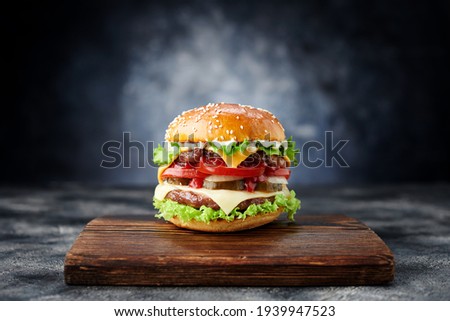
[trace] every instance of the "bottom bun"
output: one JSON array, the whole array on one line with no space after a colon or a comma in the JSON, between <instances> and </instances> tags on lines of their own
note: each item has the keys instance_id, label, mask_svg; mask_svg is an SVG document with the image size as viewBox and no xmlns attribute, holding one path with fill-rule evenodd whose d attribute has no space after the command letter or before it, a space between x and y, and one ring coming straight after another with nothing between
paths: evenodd
<instances>
[{"instance_id":1,"label":"bottom bun","mask_svg":"<svg viewBox=\"0 0 450 321\"><path fill-rule=\"evenodd\" d=\"M255 228L264 225L273 221L277 219L284 209L280 207L277 211L269 213L264 214L260 214L253 216L249 216L244 219L236 219L230 222L220 219L206 223L193 220L186 222L182 222L178 217L174 217L169 221L178 227L193 230L207 232L218 232L216 233L232 232Z\"/></svg>"}]
</instances>

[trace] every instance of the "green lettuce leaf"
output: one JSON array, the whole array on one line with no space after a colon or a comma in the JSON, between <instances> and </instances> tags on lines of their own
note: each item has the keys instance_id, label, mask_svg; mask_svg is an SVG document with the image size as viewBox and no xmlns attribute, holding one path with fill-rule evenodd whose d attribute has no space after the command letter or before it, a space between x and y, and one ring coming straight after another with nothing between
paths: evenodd
<instances>
[{"instance_id":1,"label":"green lettuce leaf","mask_svg":"<svg viewBox=\"0 0 450 321\"><path fill-rule=\"evenodd\" d=\"M298 165L298 161L295 156L296 154L300 152L300 150L299 149L295 149L296 143L297 142L293 141L292 136L287 139L287 147L285 151L283 146L281 146L280 151L282 148L282 154L283 156L287 156L290 160L293 166L297 166Z\"/></svg>"},{"instance_id":2,"label":"green lettuce leaf","mask_svg":"<svg viewBox=\"0 0 450 321\"><path fill-rule=\"evenodd\" d=\"M170 143L173 148L169 149L166 148L158 144L158 147L153 150L153 162L159 166L170 164L179 154L180 152L180 147L178 143Z\"/></svg>"},{"instance_id":3,"label":"green lettuce leaf","mask_svg":"<svg viewBox=\"0 0 450 321\"><path fill-rule=\"evenodd\" d=\"M169 220L174 217L178 217L181 221L186 222L193 220L208 223L217 219L223 219L228 221L232 221L236 219L244 219L249 216L268 213L276 211L279 207L283 207L285 212L288 214L288 219L294 220L294 215L299 208L301 203L300 200L295 197L295 192L291 190L289 197L283 194L276 194L274 202L266 201L265 203L257 205L255 204L250 205L245 211L241 211L236 208L227 215L222 209L217 210L204 206L197 209L187 205L180 204L171 200L160 200L154 199L153 202L154 207L159 210L159 214L156 215L157 218L164 218L165 220Z\"/></svg>"},{"instance_id":4,"label":"green lettuce leaf","mask_svg":"<svg viewBox=\"0 0 450 321\"><path fill-rule=\"evenodd\" d=\"M236 142L232 142L227 145L223 144L223 145L218 142L208 142L208 146L216 153L220 150L221 150L225 153L224 154L229 156L232 155L238 151L240 151L243 153L245 153L248 146L250 142L246 139L241 143Z\"/></svg>"},{"instance_id":5,"label":"green lettuce leaf","mask_svg":"<svg viewBox=\"0 0 450 321\"><path fill-rule=\"evenodd\" d=\"M277 148L273 145L265 146L259 141L253 142L255 147L269 155L287 156L290 160L293 166L298 165L298 161L296 158L296 154L299 153L299 149L295 149L296 143L291 136ZM239 151L245 154L247 148L252 142L245 140L241 143L233 142L227 145L221 145L214 142L209 142L208 144L216 153L220 148L224 153L225 155L230 156Z\"/></svg>"},{"instance_id":6,"label":"green lettuce leaf","mask_svg":"<svg viewBox=\"0 0 450 321\"><path fill-rule=\"evenodd\" d=\"M257 142L256 145L258 149L263 151L268 155L279 155L283 156L282 151L282 146L279 147L281 148L276 148L272 146L265 147L259 142Z\"/></svg>"}]
</instances>

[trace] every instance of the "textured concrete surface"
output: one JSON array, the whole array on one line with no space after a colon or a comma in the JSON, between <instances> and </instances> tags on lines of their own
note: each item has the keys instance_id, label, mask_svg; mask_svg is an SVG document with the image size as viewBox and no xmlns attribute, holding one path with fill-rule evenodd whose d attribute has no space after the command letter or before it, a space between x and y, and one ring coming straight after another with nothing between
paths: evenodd
<instances>
[{"instance_id":1,"label":"textured concrete surface","mask_svg":"<svg viewBox=\"0 0 450 321\"><path fill-rule=\"evenodd\" d=\"M65 254L85 224L97 216L108 214L151 214L153 210L151 204L152 190L148 188L117 188L67 184L44 187L0 187L0 299L5 300L395 300L450 300L450 185L416 185L363 187L320 187L296 189L303 203L302 213L341 213L360 219L375 231L390 247L396 257L396 277L392 284L385 286L355 287L241 287L130 287L66 286L63 277L63 265Z\"/></svg>"}]
</instances>

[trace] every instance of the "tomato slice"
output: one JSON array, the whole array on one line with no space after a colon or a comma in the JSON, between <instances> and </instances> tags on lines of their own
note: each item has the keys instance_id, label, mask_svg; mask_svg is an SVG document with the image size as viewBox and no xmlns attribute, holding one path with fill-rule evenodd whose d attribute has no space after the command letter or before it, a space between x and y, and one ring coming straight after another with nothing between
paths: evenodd
<instances>
[{"instance_id":1,"label":"tomato slice","mask_svg":"<svg viewBox=\"0 0 450 321\"><path fill-rule=\"evenodd\" d=\"M290 170L286 168L275 168L267 167L265 170L265 175L268 176L283 176L287 179L289 178L290 174Z\"/></svg>"},{"instance_id":2,"label":"tomato slice","mask_svg":"<svg viewBox=\"0 0 450 321\"><path fill-rule=\"evenodd\" d=\"M245 178L245 185L247 192L254 192L257 184L258 178L256 177L253 177L249 178Z\"/></svg>"},{"instance_id":3,"label":"tomato slice","mask_svg":"<svg viewBox=\"0 0 450 321\"><path fill-rule=\"evenodd\" d=\"M228 176L251 177L258 177L264 173L264 168L263 166L248 168L243 167L241 168L234 168L228 167L221 165L217 166L213 166L206 164L202 161L200 161L200 165L197 171L210 175L221 175Z\"/></svg>"},{"instance_id":4,"label":"tomato slice","mask_svg":"<svg viewBox=\"0 0 450 321\"><path fill-rule=\"evenodd\" d=\"M171 167L173 168L168 168L162 173L162 177L168 177L187 178L204 178L209 175L207 175L200 172L196 169L192 168L181 168Z\"/></svg>"},{"instance_id":5,"label":"tomato slice","mask_svg":"<svg viewBox=\"0 0 450 321\"><path fill-rule=\"evenodd\" d=\"M202 178L194 178L190 181L189 186L189 187L194 188L201 188L203 187L204 179Z\"/></svg>"}]
</instances>

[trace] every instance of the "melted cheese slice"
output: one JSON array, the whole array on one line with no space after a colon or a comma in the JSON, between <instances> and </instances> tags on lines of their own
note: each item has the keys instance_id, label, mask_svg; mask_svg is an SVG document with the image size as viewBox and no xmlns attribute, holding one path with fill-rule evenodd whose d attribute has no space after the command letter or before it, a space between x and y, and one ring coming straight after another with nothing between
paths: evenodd
<instances>
[{"instance_id":1,"label":"melted cheese slice","mask_svg":"<svg viewBox=\"0 0 450 321\"><path fill-rule=\"evenodd\" d=\"M170 164L162 166L161 165L158 169L158 181L160 184L163 183L162 174L171 164L170 162Z\"/></svg>"},{"instance_id":2,"label":"melted cheese slice","mask_svg":"<svg viewBox=\"0 0 450 321\"><path fill-rule=\"evenodd\" d=\"M238 150L234 154L230 155L226 155L222 150L217 150L216 153L220 155L220 156L224 161L227 165L229 167L233 168L237 168L240 163L242 162L248 157L254 153L249 153L245 154ZM286 155L282 157L286 160L287 166L290 166L290 160ZM258 150L256 149L255 153Z\"/></svg>"},{"instance_id":3,"label":"melted cheese slice","mask_svg":"<svg viewBox=\"0 0 450 321\"><path fill-rule=\"evenodd\" d=\"M262 192L258 191L252 192L243 191L223 190L213 190L202 188L197 189L188 187L189 186L174 185L166 183L158 184L155 190L154 198L159 200L163 200L168 193L173 190L178 190L191 191L200 194L206 195L219 205L222 210L228 215L239 203L248 199L259 198L265 198L273 196L277 194L283 194L289 195L288 189L284 186L282 191L274 192Z\"/></svg>"},{"instance_id":4,"label":"melted cheese slice","mask_svg":"<svg viewBox=\"0 0 450 321\"><path fill-rule=\"evenodd\" d=\"M217 150L216 153L220 155L220 156L224 161L226 163L228 167L235 168L251 154L244 154L240 151L236 151L235 153L231 155L227 155L221 150Z\"/></svg>"},{"instance_id":5,"label":"melted cheese slice","mask_svg":"<svg viewBox=\"0 0 450 321\"><path fill-rule=\"evenodd\" d=\"M161 183L163 182L162 175L162 174L178 157L179 156L175 157L174 157L170 163L166 165L160 166L158 169L158 182ZM180 150L180 152L184 152L189 151L189 147L181 147Z\"/></svg>"}]
</instances>

